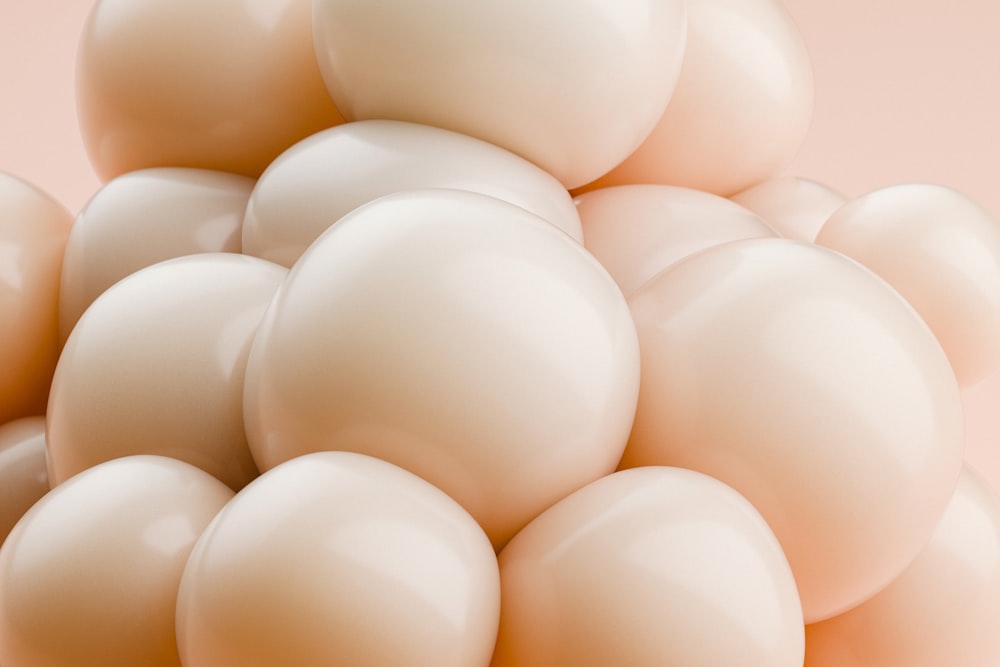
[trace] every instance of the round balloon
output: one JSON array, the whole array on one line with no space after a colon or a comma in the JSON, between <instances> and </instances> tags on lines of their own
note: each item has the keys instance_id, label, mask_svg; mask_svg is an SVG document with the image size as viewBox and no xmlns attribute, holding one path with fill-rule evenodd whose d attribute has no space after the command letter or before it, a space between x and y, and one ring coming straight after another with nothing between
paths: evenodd
<instances>
[{"instance_id":1,"label":"round balloon","mask_svg":"<svg viewBox=\"0 0 1000 667\"><path fill-rule=\"evenodd\" d=\"M250 447L261 471L310 451L345 450L377 456L424 477L454 497L479 521L497 547L547 506L616 467L629 434L638 390L638 346L626 302L611 277L580 244L529 211L484 195L460 191L432 190L391 194L356 210L322 235L297 262L261 324L247 366L244 410Z\"/></svg>"},{"instance_id":2,"label":"round balloon","mask_svg":"<svg viewBox=\"0 0 1000 667\"><path fill-rule=\"evenodd\" d=\"M447 495L414 475L381 460L347 452L323 452L297 458L266 472L230 502L200 539L185 567L178 596L177 611L178 646L184 667L304 665L353 665L369 667L486 667L496 638L500 603L498 567L490 543L475 521Z\"/></svg>"},{"instance_id":3,"label":"round balloon","mask_svg":"<svg viewBox=\"0 0 1000 667\"><path fill-rule=\"evenodd\" d=\"M679 75L687 22L685 0L619 0L614 3L591 0L558 0L546 2L467 2L463 0L437 0L416 4L403 0L382 0L376 3L341 0L314 0L314 38L319 65L332 98L350 120L387 118L436 126L473 136L513 151L550 172L568 188L585 184L614 167L642 142L664 112Z\"/></svg>"},{"instance_id":4,"label":"round balloon","mask_svg":"<svg viewBox=\"0 0 1000 667\"><path fill-rule=\"evenodd\" d=\"M805 241L814 242L823 224L847 201L845 196L816 181L789 176L782 176L767 180L732 196L731 200L756 213L783 237Z\"/></svg>"},{"instance_id":5,"label":"round balloon","mask_svg":"<svg viewBox=\"0 0 1000 667\"><path fill-rule=\"evenodd\" d=\"M822 620L860 604L900 574L930 537L954 490L962 464L963 420L959 390L942 349L920 317L889 285L856 262L823 247L785 239L752 239L720 245L680 261L648 282L629 299L642 350L641 387L634 426L622 466L673 465L699 470L729 484L753 503L775 531L795 574L807 623Z\"/></svg>"},{"instance_id":6,"label":"round balloon","mask_svg":"<svg viewBox=\"0 0 1000 667\"><path fill-rule=\"evenodd\" d=\"M45 453L45 418L40 416L22 418L0 425L0 546L22 515L49 490Z\"/></svg>"},{"instance_id":7,"label":"round balloon","mask_svg":"<svg viewBox=\"0 0 1000 667\"><path fill-rule=\"evenodd\" d=\"M193 466L163 456L136 456L108 462L87 471L49 492L18 523L0 550L0 662L5 665L73 665L77 667L106 667L110 665L141 665L151 667L180 667L175 630L175 609L181 573L198 536L234 493L223 484Z\"/></svg>"}]
</instances>

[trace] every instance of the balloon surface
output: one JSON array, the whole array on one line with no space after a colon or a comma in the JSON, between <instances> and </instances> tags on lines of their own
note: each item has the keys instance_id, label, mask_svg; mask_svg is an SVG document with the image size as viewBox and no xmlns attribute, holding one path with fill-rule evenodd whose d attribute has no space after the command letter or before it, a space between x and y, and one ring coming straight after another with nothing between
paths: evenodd
<instances>
[{"instance_id":1,"label":"balloon surface","mask_svg":"<svg viewBox=\"0 0 1000 667\"><path fill-rule=\"evenodd\" d=\"M789 176L782 176L767 180L732 196L731 200L745 207L758 215L782 237L811 242L815 241L821 227L847 200L845 196L816 181Z\"/></svg>"},{"instance_id":2,"label":"balloon surface","mask_svg":"<svg viewBox=\"0 0 1000 667\"><path fill-rule=\"evenodd\" d=\"M45 454L45 417L36 416L23 418L0 425L0 546L22 515L49 490Z\"/></svg>"},{"instance_id":3,"label":"balloon surface","mask_svg":"<svg viewBox=\"0 0 1000 667\"><path fill-rule=\"evenodd\" d=\"M258 474L245 439L242 408L244 370L252 339L265 310L288 271L261 259L225 253L204 253L169 260L137 272L109 289L86 311L66 343L56 371L48 407L48 465L53 486L96 463L131 454L156 454L175 457L201 468L237 490Z\"/></svg>"},{"instance_id":4,"label":"balloon surface","mask_svg":"<svg viewBox=\"0 0 1000 667\"><path fill-rule=\"evenodd\" d=\"M550 172L568 188L590 182L616 165L642 142L664 112L679 75L687 25L685 0L558 0L547 2L467 2L463 0L440 0L417 4L404 0L382 0L376 3L342 0L314 0L314 38L319 67L333 99L349 120L394 119L441 127L482 139L515 152Z\"/></svg>"},{"instance_id":5,"label":"balloon surface","mask_svg":"<svg viewBox=\"0 0 1000 667\"><path fill-rule=\"evenodd\" d=\"M714 478L679 468L648 467L618 472L588 485L547 510L517 535L499 555L502 590L501 626L492 667L656 665L802 666L804 638L801 607L792 574L776 539L759 513L740 495Z\"/></svg>"},{"instance_id":6,"label":"balloon surface","mask_svg":"<svg viewBox=\"0 0 1000 667\"><path fill-rule=\"evenodd\" d=\"M178 460L156 456L137 456L110 461L85 472L54 489L29 510L0 549L0 665L99 667L111 665L141 665L149 667L180 667L174 621L178 587L183 567L199 535L234 492L202 471Z\"/></svg>"},{"instance_id":7,"label":"balloon surface","mask_svg":"<svg viewBox=\"0 0 1000 667\"><path fill-rule=\"evenodd\" d=\"M347 452L322 452L294 459L263 474L228 504L198 542L185 569L179 590L177 609L178 642L184 667L304 665L350 665L360 667L486 667L496 638L500 598L497 563L489 541L474 520L448 496L421 479L384 461Z\"/></svg>"},{"instance_id":8,"label":"balloon surface","mask_svg":"<svg viewBox=\"0 0 1000 667\"><path fill-rule=\"evenodd\" d=\"M441 189L391 194L354 211L321 236L296 263L260 326L247 364L244 412L251 451L262 472L286 460L311 451L346 450L377 456L422 476L455 498L478 520L498 547L544 508L583 485L615 469L629 434L638 388L638 346L627 304L610 276L582 246L545 221L519 207L479 194Z\"/></svg>"},{"instance_id":9,"label":"balloon surface","mask_svg":"<svg viewBox=\"0 0 1000 667\"><path fill-rule=\"evenodd\" d=\"M374 120L345 124L313 135L284 152L263 174L249 199L243 231L243 252L290 267L320 234L353 209L379 197L399 191L426 188L448 188L478 192L515 204L544 218L578 240L582 240L579 216L567 191L555 178L521 157L486 142L439 128L394 121Z\"/></svg>"},{"instance_id":10,"label":"balloon surface","mask_svg":"<svg viewBox=\"0 0 1000 667\"><path fill-rule=\"evenodd\" d=\"M641 349L641 386L635 423L621 466L672 465L698 470L726 482L750 500L770 524L785 551L796 578L807 623L826 619L866 600L900 574L931 535L954 490L962 464L963 420L959 390L944 354L930 330L892 287L853 261L825 248L786 239L753 239L717 246L677 263L647 283L629 299Z\"/></svg>"}]
</instances>

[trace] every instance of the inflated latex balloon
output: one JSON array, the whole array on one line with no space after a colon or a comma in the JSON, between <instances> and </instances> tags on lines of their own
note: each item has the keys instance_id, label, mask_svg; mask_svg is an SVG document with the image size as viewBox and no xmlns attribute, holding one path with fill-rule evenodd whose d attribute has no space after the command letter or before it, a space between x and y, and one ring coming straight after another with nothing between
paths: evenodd
<instances>
[{"instance_id":1,"label":"inflated latex balloon","mask_svg":"<svg viewBox=\"0 0 1000 667\"><path fill-rule=\"evenodd\" d=\"M541 511L577 488L614 470L625 445L635 409L639 364L635 332L625 300L609 275L581 245L550 224L519 207L479 194L442 189L391 194L354 211L321 236L295 265L260 326L247 364L244 412L251 451L262 472L283 461L311 451L346 450L377 456L424 477L454 497L478 520L497 547Z\"/></svg>"},{"instance_id":2,"label":"inflated latex balloon","mask_svg":"<svg viewBox=\"0 0 1000 667\"><path fill-rule=\"evenodd\" d=\"M664 111L679 76L686 25L685 0L557 0L544 3L491 1L437 0L429 5L405 0L382 0L378 3L343 0L314 0L314 37L319 66L332 97L347 118L354 120L386 118L442 127L494 143L531 160L571 188L587 183L614 167L644 140Z\"/></svg>"},{"instance_id":3,"label":"inflated latex balloon","mask_svg":"<svg viewBox=\"0 0 1000 667\"><path fill-rule=\"evenodd\" d=\"M77 59L77 112L85 147L97 174L103 180L146 167L177 166L213 169L256 176L281 152L305 136L344 121L326 93L317 65L311 38L311 2L307 0L212 0L97 0L82 31Z\"/></svg>"},{"instance_id":4,"label":"inflated latex balloon","mask_svg":"<svg viewBox=\"0 0 1000 667\"><path fill-rule=\"evenodd\" d=\"M517 535L499 555L502 589L502 609L499 635L492 667L521 667L637 665L702 665L802 667L804 642L800 602L789 566L771 530L750 503L726 485L696 472L676 468L650 467L619 472L588 485L547 510Z\"/></svg>"},{"instance_id":5,"label":"inflated latex balloon","mask_svg":"<svg viewBox=\"0 0 1000 667\"><path fill-rule=\"evenodd\" d=\"M584 244L610 273L627 297L649 279L673 263L706 248L733 240L776 236L774 231L757 216L744 208L716 195L678 187L655 185L631 185L605 188L581 195L576 199L584 233Z\"/></svg>"},{"instance_id":6,"label":"inflated latex balloon","mask_svg":"<svg viewBox=\"0 0 1000 667\"><path fill-rule=\"evenodd\" d=\"M805 241L813 242L822 226L847 200L845 196L816 181L790 176L781 176L762 182L731 197L733 201L756 213L783 237Z\"/></svg>"},{"instance_id":7,"label":"inflated latex balloon","mask_svg":"<svg viewBox=\"0 0 1000 667\"><path fill-rule=\"evenodd\" d=\"M656 183L683 186L729 196L777 174L792 159L803 141L811 119L813 104L813 77L805 45L792 19L779 0L688 0L688 33L681 74L669 106L646 141L619 166L587 188L634 183Z\"/></svg>"},{"instance_id":8,"label":"inflated latex balloon","mask_svg":"<svg viewBox=\"0 0 1000 667\"><path fill-rule=\"evenodd\" d=\"M132 274L101 295L84 314L67 341L55 373L48 409L48 467L52 485L100 462L131 454L157 454L176 457L203 469L237 490L258 474L247 445L243 424L242 395L246 359L258 324L287 271L283 267L255 258L223 253L207 253L168 260Z\"/></svg>"},{"instance_id":9,"label":"inflated latex balloon","mask_svg":"<svg viewBox=\"0 0 1000 667\"><path fill-rule=\"evenodd\" d=\"M1000 223L984 209L961 193L943 186L924 184L907 184L883 188L851 201L837 211L821 229L815 242L850 256L876 272L895 288L912 304L935 333L946 352L960 384L968 387L1000 366Z\"/></svg>"},{"instance_id":10,"label":"inflated latex balloon","mask_svg":"<svg viewBox=\"0 0 1000 667\"><path fill-rule=\"evenodd\" d=\"M199 540L184 571L178 595L177 614L178 643L184 667L304 665L349 665L361 667L486 667L495 642L500 604L500 585L496 560L490 543L475 521L452 499L420 478L381 460L346 452L324 452L296 458L262 475L231 501Z\"/></svg>"},{"instance_id":11,"label":"inflated latex balloon","mask_svg":"<svg viewBox=\"0 0 1000 667\"><path fill-rule=\"evenodd\" d=\"M984 478L996 492L1000 494L1000 421L997 409L1000 404L1000 369L997 369L983 380L970 387L964 388L962 392L962 398L965 417L965 462Z\"/></svg>"},{"instance_id":12,"label":"inflated latex balloon","mask_svg":"<svg viewBox=\"0 0 1000 667\"><path fill-rule=\"evenodd\" d=\"M64 250L73 219L69 211L46 194L19 178L0 172L0 423L43 413L59 350L57 326L60 272Z\"/></svg>"},{"instance_id":13,"label":"inflated latex balloon","mask_svg":"<svg viewBox=\"0 0 1000 667\"><path fill-rule=\"evenodd\" d=\"M966 470L950 503L932 538L909 567L896 579L873 598L840 616L807 627L806 667L940 667L945 664L966 667L994 667L1000 663L1000 539L1000 500L984 481L970 471Z\"/></svg>"},{"instance_id":14,"label":"inflated latex balloon","mask_svg":"<svg viewBox=\"0 0 1000 667\"><path fill-rule=\"evenodd\" d=\"M674 465L702 471L731 485L753 503L775 531L795 574L807 623L822 620L858 604L886 585L906 567L929 537L954 490L962 462L962 413L958 387L944 354L930 330L897 292L870 271L836 252L788 239L755 239L720 245L680 261L648 282L629 300L640 340L642 379L635 423L622 466Z\"/></svg>"},{"instance_id":15,"label":"inflated latex balloon","mask_svg":"<svg viewBox=\"0 0 1000 667\"><path fill-rule=\"evenodd\" d=\"M87 471L51 491L33 507L16 526L0 550L0 665L102 667L110 665L142 665L146 667L180 667L175 631L175 609L181 573L197 538L234 492L199 469L174 459L155 456L135 456L111 461Z\"/></svg>"},{"instance_id":16,"label":"inflated latex balloon","mask_svg":"<svg viewBox=\"0 0 1000 667\"><path fill-rule=\"evenodd\" d=\"M45 417L36 416L23 418L0 425L0 544L2 544L13 527L23 514L49 490L45 453Z\"/></svg>"},{"instance_id":17,"label":"inflated latex balloon","mask_svg":"<svg viewBox=\"0 0 1000 667\"><path fill-rule=\"evenodd\" d=\"M243 232L244 252L290 267L322 232L356 207L392 192L422 188L450 188L478 192L516 204L551 222L577 240L582 240L579 216L567 191L555 178L528 161L492 144L442 129L410 123L374 120L346 124L310 136L281 155L263 174L250 197Z\"/></svg>"},{"instance_id":18,"label":"inflated latex balloon","mask_svg":"<svg viewBox=\"0 0 1000 667\"><path fill-rule=\"evenodd\" d=\"M64 341L83 312L95 299L115 282L140 269L166 259L203 252L240 252L243 218L254 181L248 177L214 171L184 168L152 168L127 174L112 180L96 193L77 217L67 242L62 270L59 315L60 337Z\"/></svg>"}]
</instances>

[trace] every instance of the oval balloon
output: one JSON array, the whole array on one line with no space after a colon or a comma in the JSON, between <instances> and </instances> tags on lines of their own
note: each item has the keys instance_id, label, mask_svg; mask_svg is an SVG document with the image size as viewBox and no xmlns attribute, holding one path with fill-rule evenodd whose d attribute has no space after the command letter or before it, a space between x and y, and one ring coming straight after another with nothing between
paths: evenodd
<instances>
[{"instance_id":1,"label":"oval balloon","mask_svg":"<svg viewBox=\"0 0 1000 667\"><path fill-rule=\"evenodd\" d=\"M30 507L49 491L49 485L46 466L45 441L45 417L38 416L22 418L0 425L0 546L16 523Z\"/></svg>"}]
</instances>

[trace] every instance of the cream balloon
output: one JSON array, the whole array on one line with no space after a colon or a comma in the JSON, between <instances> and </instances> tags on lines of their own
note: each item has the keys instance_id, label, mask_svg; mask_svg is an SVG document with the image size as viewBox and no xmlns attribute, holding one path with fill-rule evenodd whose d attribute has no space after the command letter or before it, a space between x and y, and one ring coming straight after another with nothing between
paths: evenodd
<instances>
[{"instance_id":1,"label":"cream balloon","mask_svg":"<svg viewBox=\"0 0 1000 667\"><path fill-rule=\"evenodd\" d=\"M675 468L648 467L619 472L588 485L547 510L526 527L499 554L502 602L500 630L492 667L549 667L555 665L602 667L610 665L702 665L802 667L804 647L802 611L791 570L770 528L747 500L721 482L696 472Z\"/></svg>"},{"instance_id":2,"label":"cream balloon","mask_svg":"<svg viewBox=\"0 0 1000 667\"><path fill-rule=\"evenodd\" d=\"M171 458L138 455L108 462L80 474L51 491L33 507L16 526L0 550L0 664L39 667L106 667L110 665L142 665L146 667L180 667L174 621L178 586L186 560L199 535L234 492L199 469Z\"/></svg>"},{"instance_id":3,"label":"cream balloon","mask_svg":"<svg viewBox=\"0 0 1000 667\"><path fill-rule=\"evenodd\" d=\"M756 213L783 237L804 241L814 242L822 226L847 200L845 196L816 181L789 176L782 176L765 181L732 196L731 200Z\"/></svg>"},{"instance_id":4,"label":"cream balloon","mask_svg":"<svg viewBox=\"0 0 1000 667\"><path fill-rule=\"evenodd\" d=\"M838 253L810 244L784 239L753 239L716 246L671 266L634 294L630 302L640 341L642 375L637 414L622 466L674 465L698 470L724 481L749 499L768 521L782 545L795 575L807 623L823 620L863 602L900 574L930 537L953 492L962 463L962 412L959 390L945 356L930 330L897 292L870 271Z\"/></svg>"},{"instance_id":5,"label":"cream balloon","mask_svg":"<svg viewBox=\"0 0 1000 667\"><path fill-rule=\"evenodd\" d=\"M943 186L924 184L905 184L880 189L852 201L838 210L821 229L816 242L852 257L877 273L901 293L916 309L934 332L946 352L960 384L970 386L1000 366L1000 224L984 209L961 193Z\"/></svg>"},{"instance_id":6,"label":"cream balloon","mask_svg":"<svg viewBox=\"0 0 1000 667\"><path fill-rule=\"evenodd\" d=\"M487 665L496 638L500 600L498 567L489 541L474 520L451 498L416 476L386 462L358 454L343 452L321 452L291 460L263 474L228 504L198 542L182 575L177 606L178 645L184 667L304 665L349 665L361 667L470 667Z\"/></svg>"},{"instance_id":7,"label":"cream balloon","mask_svg":"<svg viewBox=\"0 0 1000 667\"><path fill-rule=\"evenodd\" d=\"M331 96L349 120L388 118L436 126L473 136L513 151L547 170L569 188L587 183L614 167L642 142L664 112L679 75L686 28L686 0L560 0L545 2L467 2L463 0L437 0L415 4L399 0L364 3L341 0L314 0L314 41L320 69Z\"/></svg>"},{"instance_id":8,"label":"cream balloon","mask_svg":"<svg viewBox=\"0 0 1000 667\"><path fill-rule=\"evenodd\" d=\"M978 383L962 390L962 398L965 417L965 462L986 480L995 491L1000 495L1000 422L997 418L997 407L1000 403L1000 368Z\"/></svg>"},{"instance_id":9,"label":"cream balloon","mask_svg":"<svg viewBox=\"0 0 1000 667\"><path fill-rule=\"evenodd\" d=\"M105 181L128 172L150 167L173 166L213 169L256 176L281 152L309 134L344 121L323 86L312 43L311 1L307 0L214 0L208 3L201 0L97 0L82 31L77 57L77 114L86 150L99 177Z\"/></svg>"},{"instance_id":10,"label":"cream balloon","mask_svg":"<svg viewBox=\"0 0 1000 667\"><path fill-rule=\"evenodd\" d=\"M449 493L478 520L498 547L543 509L579 487L614 470L627 440L638 389L638 347L627 305L613 280L584 248L550 224L519 207L480 194L433 189L389 195L354 211L321 236L295 265L260 326L247 364L244 412L250 448L262 472L290 458L313 451L346 450L377 456L418 474Z\"/></svg>"},{"instance_id":11,"label":"cream balloon","mask_svg":"<svg viewBox=\"0 0 1000 667\"><path fill-rule=\"evenodd\" d=\"M243 232L244 252L290 267L319 235L349 211L383 195L420 188L450 188L478 192L516 204L548 220L574 238L582 240L579 216L567 191L555 178L522 158L486 142L446 130L405 122L373 120L346 124L318 133L300 142L281 155L262 175L249 200Z\"/></svg>"},{"instance_id":12,"label":"cream balloon","mask_svg":"<svg viewBox=\"0 0 1000 667\"><path fill-rule=\"evenodd\" d=\"M679 82L668 107L649 137L625 161L585 189L633 183L654 183L682 186L729 196L775 175L792 160L806 135L813 109L813 77L806 47L789 13L779 0L688 0L688 35Z\"/></svg>"},{"instance_id":13,"label":"cream balloon","mask_svg":"<svg viewBox=\"0 0 1000 667\"><path fill-rule=\"evenodd\" d=\"M60 484L71 476L102 461L132 454L155 454L176 457L203 469L237 490L258 474L249 451L243 424L242 399L244 371L252 339L267 306L286 274L286 269L260 259L225 253L206 253L169 260L132 274L101 295L86 311L66 343L55 374L48 407L48 464L51 484Z\"/></svg>"},{"instance_id":14,"label":"cream balloon","mask_svg":"<svg viewBox=\"0 0 1000 667\"><path fill-rule=\"evenodd\" d=\"M1000 498L975 474L966 469L942 519L929 542L903 573L873 598L840 616L807 627L806 667L939 667L943 665L960 665L964 667L994 667L1000 663L1000 568Z\"/></svg>"},{"instance_id":15,"label":"cream balloon","mask_svg":"<svg viewBox=\"0 0 1000 667\"><path fill-rule=\"evenodd\" d=\"M583 194L576 199L584 233L584 244L611 274L627 297L653 276L677 261L706 248L733 240L776 236L774 231L755 214L721 197L691 189L657 185L629 185L605 188Z\"/></svg>"},{"instance_id":16,"label":"cream balloon","mask_svg":"<svg viewBox=\"0 0 1000 667\"><path fill-rule=\"evenodd\" d=\"M19 418L43 413L59 351L57 325L60 272L64 250L73 219L65 208L36 187L14 176L0 172L0 424Z\"/></svg>"},{"instance_id":17,"label":"cream balloon","mask_svg":"<svg viewBox=\"0 0 1000 667\"><path fill-rule=\"evenodd\" d=\"M49 490L45 453L45 418L40 416L22 418L0 425L0 546L24 513Z\"/></svg>"},{"instance_id":18,"label":"cream balloon","mask_svg":"<svg viewBox=\"0 0 1000 667\"><path fill-rule=\"evenodd\" d=\"M167 259L203 252L240 252L243 218L254 181L248 177L214 171L184 168L151 168L130 173L111 180L94 195L77 217L68 239L62 267L59 312L60 337L63 343L86 308L102 293L117 281L142 268Z\"/></svg>"}]
</instances>

